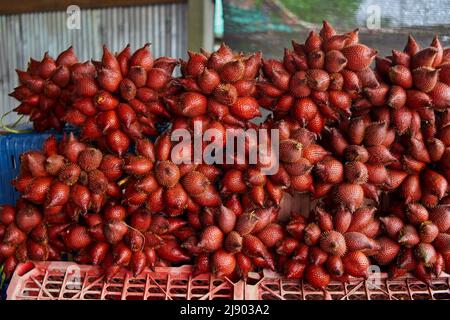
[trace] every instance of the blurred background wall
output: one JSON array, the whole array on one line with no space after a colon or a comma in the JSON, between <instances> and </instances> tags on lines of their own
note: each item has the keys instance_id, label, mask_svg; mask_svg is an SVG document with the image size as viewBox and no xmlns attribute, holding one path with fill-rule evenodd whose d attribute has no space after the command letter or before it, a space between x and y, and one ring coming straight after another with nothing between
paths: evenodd
<instances>
[{"instance_id":1,"label":"blurred background wall","mask_svg":"<svg viewBox=\"0 0 450 320\"><path fill-rule=\"evenodd\" d=\"M359 27L361 42L376 48L383 55L389 55L392 48L403 49L408 34L412 33L421 44L429 44L435 34L439 34L441 42L446 46L450 46L450 0L331 0L327 1L303 0L223 0L224 32L224 40L235 48L243 51L262 50L266 57L280 57L282 53L282 48L291 46L291 40L304 41L310 29L320 29L322 20L327 20L335 26L338 31L349 31Z\"/></svg>"}]
</instances>

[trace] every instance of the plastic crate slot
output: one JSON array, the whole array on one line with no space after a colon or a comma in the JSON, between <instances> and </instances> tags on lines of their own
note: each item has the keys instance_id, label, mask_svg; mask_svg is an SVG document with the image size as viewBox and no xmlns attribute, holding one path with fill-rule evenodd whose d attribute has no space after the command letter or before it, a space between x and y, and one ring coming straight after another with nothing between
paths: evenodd
<instances>
[{"instance_id":1,"label":"plastic crate slot","mask_svg":"<svg viewBox=\"0 0 450 320\"><path fill-rule=\"evenodd\" d=\"M117 293L121 293L122 291L123 286L121 285L109 285L106 289L108 293L113 293L111 292Z\"/></svg>"},{"instance_id":2,"label":"plastic crate slot","mask_svg":"<svg viewBox=\"0 0 450 320\"><path fill-rule=\"evenodd\" d=\"M128 287L127 290L127 294L130 293L134 293L132 294L138 293L142 293L142 295L145 291L143 287Z\"/></svg>"},{"instance_id":3,"label":"plastic crate slot","mask_svg":"<svg viewBox=\"0 0 450 320\"><path fill-rule=\"evenodd\" d=\"M322 293L318 294L314 293L309 293L311 294L306 294L305 299L306 300L323 300L323 295Z\"/></svg>"},{"instance_id":4,"label":"plastic crate slot","mask_svg":"<svg viewBox=\"0 0 450 320\"><path fill-rule=\"evenodd\" d=\"M217 287L220 286L225 283L225 281L221 279L215 279L212 281L212 285Z\"/></svg>"},{"instance_id":5,"label":"plastic crate slot","mask_svg":"<svg viewBox=\"0 0 450 320\"><path fill-rule=\"evenodd\" d=\"M200 279L195 279L197 280L192 280L192 285L199 286L209 286L209 282L208 280Z\"/></svg>"},{"instance_id":6,"label":"plastic crate slot","mask_svg":"<svg viewBox=\"0 0 450 320\"><path fill-rule=\"evenodd\" d=\"M89 292L83 295L83 299L90 300L99 300L101 298L101 294L97 292Z\"/></svg>"},{"instance_id":7,"label":"plastic crate slot","mask_svg":"<svg viewBox=\"0 0 450 320\"><path fill-rule=\"evenodd\" d=\"M430 294L424 293L413 293L412 296L413 300L431 300L432 298Z\"/></svg>"},{"instance_id":8,"label":"plastic crate slot","mask_svg":"<svg viewBox=\"0 0 450 320\"><path fill-rule=\"evenodd\" d=\"M150 294L147 296L147 300L166 300L166 295L164 294Z\"/></svg>"},{"instance_id":9,"label":"plastic crate slot","mask_svg":"<svg viewBox=\"0 0 450 320\"><path fill-rule=\"evenodd\" d=\"M300 283L295 284L287 283L282 285L282 289L285 291L297 291L301 290L301 286Z\"/></svg>"},{"instance_id":10,"label":"plastic crate slot","mask_svg":"<svg viewBox=\"0 0 450 320\"><path fill-rule=\"evenodd\" d=\"M424 290L427 291L428 289L428 285L424 283L413 283L415 284L410 284L410 288L411 290L424 291Z\"/></svg>"},{"instance_id":11,"label":"plastic crate slot","mask_svg":"<svg viewBox=\"0 0 450 320\"><path fill-rule=\"evenodd\" d=\"M64 292L63 297L65 299L71 299L75 296L77 292Z\"/></svg>"},{"instance_id":12,"label":"plastic crate slot","mask_svg":"<svg viewBox=\"0 0 450 320\"><path fill-rule=\"evenodd\" d=\"M444 292L440 293L437 293L433 294L433 298L437 300L450 300L450 293L448 292Z\"/></svg>"},{"instance_id":13,"label":"plastic crate slot","mask_svg":"<svg viewBox=\"0 0 450 320\"><path fill-rule=\"evenodd\" d=\"M448 284L444 282L434 282L436 283L431 283L430 288L435 291L446 290L450 289L449 288Z\"/></svg>"},{"instance_id":14,"label":"plastic crate slot","mask_svg":"<svg viewBox=\"0 0 450 320\"><path fill-rule=\"evenodd\" d=\"M204 295L209 293L209 288L205 288L197 287L198 288L193 288L191 291L192 294Z\"/></svg>"},{"instance_id":15,"label":"plastic crate slot","mask_svg":"<svg viewBox=\"0 0 450 320\"><path fill-rule=\"evenodd\" d=\"M121 295L107 294L105 297L106 300L121 300Z\"/></svg>"},{"instance_id":16,"label":"plastic crate slot","mask_svg":"<svg viewBox=\"0 0 450 320\"><path fill-rule=\"evenodd\" d=\"M146 283L146 279L144 278L137 278L135 279L131 278L130 280L129 278L129 283L132 284L141 285Z\"/></svg>"},{"instance_id":17,"label":"plastic crate slot","mask_svg":"<svg viewBox=\"0 0 450 320\"><path fill-rule=\"evenodd\" d=\"M127 295L125 300L142 300L143 296L144 295Z\"/></svg>"},{"instance_id":18,"label":"plastic crate slot","mask_svg":"<svg viewBox=\"0 0 450 320\"><path fill-rule=\"evenodd\" d=\"M372 300L371 297L371 295L369 295L361 293L361 294L352 295L352 297L353 297L355 298L351 300Z\"/></svg>"},{"instance_id":19,"label":"plastic crate slot","mask_svg":"<svg viewBox=\"0 0 450 320\"><path fill-rule=\"evenodd\" d=\"M184 279L174 279L176 280L172 280L171 283L172 286L176 285L181 286L186 286L188 284L188 280Z\"/></svg>"},{"instance_id":20,"label":"plastic crate slot","mask_svg":"<svg viewBox=\"0 0 450 320\"><path fill-rule=\"evenodd\" d=\"M273 294L269 292L264 292L261 297L263 301L264 300L282 300L277 296L276 296Z\"/></svg>"},{"instance_id":21,"label":"plastic crate slot","mask_svg":"<svg viewBox=\"0 0 450 320\"><path fill-rule=\"evenodd\" d=\"M335 300L342 300L345 296L346 295L342 294L338 293L340 294L331 294L332 299Z\"/></svg>"}]
</instances>

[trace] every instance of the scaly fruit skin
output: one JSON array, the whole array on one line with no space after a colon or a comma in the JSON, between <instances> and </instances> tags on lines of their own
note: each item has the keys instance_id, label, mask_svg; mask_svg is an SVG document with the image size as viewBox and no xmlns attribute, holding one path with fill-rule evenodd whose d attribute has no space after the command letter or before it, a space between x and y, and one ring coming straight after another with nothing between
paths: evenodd
<instances>
[{"instance_id":1,"label":"scaly fruit skin","mask_svg":"<svg viewBox=\"0 0 450 320\"><path fill-rule=\"evenodd\" d=\"M123 171L129 176L124 187L123 199L125 204L134 208L145 208L151 213L164 212L173 217L181 215L186 211L197 214L201 207L220 207L221 199L215 185L218 174L217 168L211 165L209 167L188 164L181 162L185 160L190 160L191 155L182 153L187 149L183 145L183 152L178 153L177 145L170 140L171 131L168 130L156 140L154 146L150 141L143 139L140 143L145 143L150 150L141 150L140 155L136 156L127 155L124 161Z\"/></svg>"},{"instance_id":2,"label":"scaly fruit skin","mask_svg":"<svg viewBox=\"0 0 450 320\"><path fill-rule=\"evenodd\" d=\"M100 211L105 204L106 198L112 194L108 190L109 183L114 184L123 174L122 161L113 164L117 158L109 157L96 148L88 147L74 137L73 132L57 143L52 136L45 141L44 152L33 151L22 154L22 161L19 175L12 183L21 192L23 198L43 207L46 213L54 215L64 213L76 220L76 215L89 210ZM29 187L22 188L21 183L25 180L30 180ZM48 150L50 142L56 144L53 151ZM20 210L19 218L24 211ZM36 226L32 224L30 228Z\"/></svg>"},{"instance_id":3,"label":"scaly fruit skin","mask_svg":"<svg viewBox=\"0 0 450 320\"><path fill-rule=\"evenodd\" d=\"M52 128L61 131L69 117L67 113L66 108L70 106L73 100L72 94L74 90L74 82L71 78L79 63L72 47L70 47L58 56L56 60L51 57L46 53L41 61L31 59L29 63L26 71L16 70L19 80L19 84L10 95L22 103L13 110L19 114L29 115L35 130L41 132Z\"/></svg>"},{"instance_id":4,"label":"scaly fruit skin","mask_svg":"<svg viewBox=\"0 0 450 320\"><path fill-rule=\"evenodd\" d=\"M367 277L370 264L369 257L377 254L381 248L375 240L375 236L379 233L379 224L373 213L375 209L362 207L352 214L348 210L340 208L332 210L321 204L312 213L309 219L316 222L307 225L305 220L293 215L285 231L298 241L294 250L282 256L290 261L296 261L301 264L306 264L304 278L312 285L318 288L324 288L332 279L341 280L348 276ZM297 276L294 272L299 266L290 262L285 274L292 277ZM304 274L298 273L299 278Z\"/></svg>"},{"instance_id":5,"label":"scaly fruit skin","mask_svg":"<svg viewBox=\"0 0 450 320\"><path fill-rule=\"evenodd\" d=\"M261 63L261 52L246 56L234 53L226 44L222 44L217 51L210 53L203 52L197 53L190 51L188 53L189 57L187 61L181 61L181 76L174 81L181 89L182 93L174 92L176 94L169 96L164 100L175 117L187 117L193 121L195 117L204 116L217 120L227 126L233 126L244 127L248 121L260 115L260 106L257 100L253 97L256 90L255 82L258 75ZM189 124L189 128L193 128L193 124Z\"/></svg>"},{"instance_id":6,"label":"scaly fruit skin","mask_svg":"<svg viewBox=\"0 0 450 320\"><path fill-rule=\"evenodd\" d=\"M82 140L95 142L103 151L107 149L119 155L123 154L128 148L132 142L140 139L147 135L157 136L158 131L155 125L170 118L171 114L165 103L165 98L180 91L173 83L172 74L176 61L164 57L154 60L147 44L132 54L129 47L116 55L112 54L106 46L104 46L102 60L88 67L83 64L75 64L69 71L70 83L68 87L74 87L69 93L70 100L60 105L68 110L63 110L62 118L69 123L80 128Z\"/></svg>"},{"instance_id":7,"label":"scaly fruit skin","mask_svg":"<svg viewBox=\"0 0 450 320\"><path fill-rule=\"evenodd\" d=\"M318 134L323 133L326 123L338 120L345 115L351 115L353 102L363 99L363 87L373 87L379 85L375 74L369 67L377 51L359 43L357 32L353 32L354 37L350 41L348 34L336 34L328 38L323 33L323 28L319 35L312 30L304 44L293 42L293 50L285 49L282 61L272 59L264 60L262 66L263 76L258 84L257 96L260 105L273 111L277 117L291 116L297 120L299 124ZM325 27L328 23L324 22Z\"/></svg>"}]
</instances>

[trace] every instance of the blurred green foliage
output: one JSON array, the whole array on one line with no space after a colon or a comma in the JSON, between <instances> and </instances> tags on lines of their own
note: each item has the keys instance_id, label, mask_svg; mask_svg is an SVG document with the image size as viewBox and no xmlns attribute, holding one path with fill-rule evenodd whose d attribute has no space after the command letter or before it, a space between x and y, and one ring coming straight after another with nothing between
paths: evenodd
<instances>
[{"instance_id":1,"label":"blurred green foliage","mask_svg":"<svg viewBox=\"0 0 450 320\"><path fill-rule=\"evenodd\" d=\"M336 24L342 27L349 27L354 25L355 15L360 5L361 0L329 0L325 1L317 0L277 0L286 5L284 6L302 20L313 23L320 23L324 20L328 20L332 24ZM264 0L256 0L255 3L258 6L262 5Z\"/></svg>"}]
</instances>

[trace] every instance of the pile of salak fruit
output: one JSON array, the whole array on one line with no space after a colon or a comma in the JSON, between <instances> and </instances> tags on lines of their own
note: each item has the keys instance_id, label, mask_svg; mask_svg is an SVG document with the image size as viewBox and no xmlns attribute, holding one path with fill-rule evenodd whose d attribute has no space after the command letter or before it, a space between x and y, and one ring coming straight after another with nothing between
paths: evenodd
<instances>
[{"instance_id":1,"label":"pile of salak fruit","mask_svg":"<svg viewBox=\"0 0 450 320\"><path fill-rule=\"evenodd\" d=\"M78 129L77 134L68 133L59 141L53 136L46 140L41 150L31 150L21 155L20 174L12 183L21 195L15 206L3 205L0 210L0 258L6 277L10 277L18 264L31 260L60 260L68 254L79 264L101 265L108 282L124 267L137 277L145 268L164 267L193 264L193 275L209 272L235 280L246 279L248 273L268 268L279 272L288 278L303 279L318 288L325 288L332 280L346 282L350 277L367 278L369 265L378 265L393 278L412 273L424 282L450 269L450 93L450 48L443 48L437 36L424 49L410 36L403 51L395 50L387 57L377 56L377 51L359 42L358 30L339 34L325 21L320 32L311 31L304 43L292 42L292 49L285 48L283 59L263 59L260 52L250 54L236 53L223 43L216 52L188 52L188 61L163 57L153 59L148 44L132 53L129 45L115 55L104 46L101 61L79 61L71 47L54 59L46 53L41 61L31 59L26 71L17 70L19 85L10 95L21 103L14 111L29 116L36 131L62 130L67 123ZM170 135L178 128L193 133L198 123L202 132L214 128L213 147L225 149L227 132L239 129L279 129L279 166L275 173L266 174L267 163L249 161L251 149L259 143L249 138L243 154L233 154L243 162L209 164L192 161L190 144L180 153ZM280 222L278 216L282 199L285 194L305 193L318 204L309 212L292 212L289 221ZM261 107L272 112L266 120L260 122ZM162 122L171 124L163 133L157 129ZM172 76L178 66L182 76Z\"/></svg>"}]
</instances>

